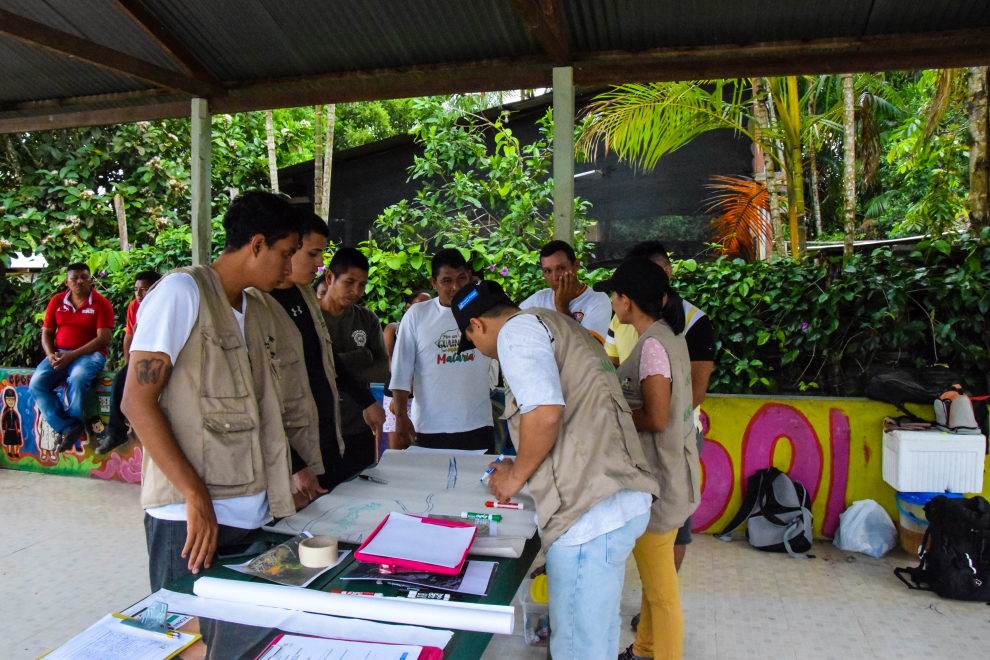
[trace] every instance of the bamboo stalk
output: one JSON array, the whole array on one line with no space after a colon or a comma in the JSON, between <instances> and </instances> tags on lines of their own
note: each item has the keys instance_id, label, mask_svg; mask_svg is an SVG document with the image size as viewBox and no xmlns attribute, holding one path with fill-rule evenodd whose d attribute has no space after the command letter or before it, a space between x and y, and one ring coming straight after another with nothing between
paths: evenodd
<instances>
[{"instance_id":1,"label":"bamboo stalk","mask_svg":"<svg viewBox=\"0 0 990 660\"><path fill-rule=\"evenodd\" d=\"M274 138L273 113L272 109L265 112L266 122L266 144L268 153L270 182L272 192L277 194L279 192L275 145Z\"/></svg>"},{"instance_id":2,"label":"bamboo stalk","mask_svg":"<svg viewBox=\"0 0 990 660\"><path fill-rule=\"evenodd\" d=\"M843 105L843 126L844 136L843 140L844 162L843 184L844 198L844 254L846 258L851 257L854 252L855 226L856 185L855 176L855 140L854 79L852 74L843 74L841 78Z\"/></svg>"},{"instance_id":3,"label":"bamboo stalk","mask_svg":"<svg viewBox=\"0 0 990 660\"><path fill-rule=\"evenodd\" d=\"M335 105L330 103L327 107L327 125L324 150L324 159L321 208L321 217L325 220L329 220L332 167L335 121Z\"/></svg>"},{"instance_id":4,"label":"bamboo stalk","mask_svg":"<svg viewBox=\"0 0 990 660\"><path fill-rule=\"evenodd\" d=\"M324 113L323 104L315 105L314 148L314 212L323 218L322 208L323 194L323 160L324 156L323 133Z\"/></svg>"}]
</instances>

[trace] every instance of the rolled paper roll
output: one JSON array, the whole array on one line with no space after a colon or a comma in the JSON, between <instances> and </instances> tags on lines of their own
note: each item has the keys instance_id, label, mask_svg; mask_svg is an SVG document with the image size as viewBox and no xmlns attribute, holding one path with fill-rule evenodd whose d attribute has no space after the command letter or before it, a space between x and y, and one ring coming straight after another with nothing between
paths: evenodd
<instances>
[{"instance_id":1,"label":"rolled paper roll","mask_svg":"<svg viewBox=\"0 0 990 660\"><path fill-rule=\"evenodd\" d=\"M338 557L338 541L330 536L314 536L302 541L299 545L299 557L302 565L311 568L322 568L330 566L336 562Z\"/></svg>"},{"instance_id":2,"label":"rolled paper roll","mask_svg":"<svg viewBox=\"0 0 990 660\"><path fill-rule=\"evenodd\" d=\"M512 606L502 606L401 598L374 598L336 594L279 585L204 577L195 581L192 592L199 597L300 611L401 624L501 634L513 634L515 611Z\"/></svg>"}]
</instances>

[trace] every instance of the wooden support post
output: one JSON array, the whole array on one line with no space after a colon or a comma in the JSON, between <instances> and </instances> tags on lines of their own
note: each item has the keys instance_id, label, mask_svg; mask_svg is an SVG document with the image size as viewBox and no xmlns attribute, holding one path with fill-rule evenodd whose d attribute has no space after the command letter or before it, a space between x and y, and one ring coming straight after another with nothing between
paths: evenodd
<instances>
[{"instance_id":1,"label":"wooden support post","mask_svg":"<svg viewBox=\"0 0 990 660\"><path fill-rule=\"evenodd\" d=\"M573 69L569 67L558 67L553 69L553 165L554 187L554 223L553 238L574 244L574 108L575 103L573 79Z\"/></svg>"},{"instance_id":2,"label":"wooden support post","mask_svg":"<svg viewBox=\"0 0 990 660\"><path fill-rule=\"evenodd\" d=\"M211 263L211 133L211 119L207 100L202 98L193 98L191 104L191 189L192 205L191 214L192 236L192 265L206 265Z\"/></svg>"}]
</instances>

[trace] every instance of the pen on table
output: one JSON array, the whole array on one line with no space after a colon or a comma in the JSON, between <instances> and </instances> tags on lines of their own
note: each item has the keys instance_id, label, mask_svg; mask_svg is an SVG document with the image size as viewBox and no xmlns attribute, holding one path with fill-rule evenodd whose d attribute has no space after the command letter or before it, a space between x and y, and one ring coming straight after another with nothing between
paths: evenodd
<instances>
[{"instance_id":1,"label":"pen on table","mask_svg":"<svg viewBox=\"0 0 990 660\"><path fill-rule=\"evenodd\" d=\"M515 503L507 502L509 503L487 501L484 506L491 508L499 508L512 509L523 510L525 506L521 503Z\"/></svg>"},{"instance_id":2,"label":"pen on table","mask_svg":"<svg viewBox=\"0 0 990 660\"><path fill-rule=\"evenodd\" d=\"M369 475L361 474L360 473L359 478L361 479L375 483L382 484L387 484L388 482L386 480L380 479Z\"/></svg>"},{"instance_id":3,"label":"pen on table","mask_svg":"<svg viewBox=\"0 0 990 660\"><path fill-rule=\"evenodd\" d=\"M461 518L469 518L479 520L484 520L500 522L503 516L496 514L465 512L461 512Z\"/></svg>"},{"instance_id":4,"label":"pen on table","mask_svg":"<svg viewBox=\"0 0 990 660\"><path fill-rule=\"evenodd\" d=\"M488 468L485 473L481 480L483 482L487 484L487 480L489 479L490 475L494 470L494 468ZM494 462L497 463L501 462L504 458L504 455L500 455Z\"/></svg>"}]
</instances>

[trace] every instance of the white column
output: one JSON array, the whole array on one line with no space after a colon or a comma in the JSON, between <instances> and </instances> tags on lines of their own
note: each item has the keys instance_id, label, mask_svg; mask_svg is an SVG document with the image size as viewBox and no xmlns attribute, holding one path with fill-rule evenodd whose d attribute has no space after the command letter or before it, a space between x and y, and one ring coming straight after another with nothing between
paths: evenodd
<instances>
[{"instance_id":1,"label":"white column","mask_svg":"<svg viewBox=\"0 0 990 660\"><path fill-rule=\"evenodd\" d=\"M193 98L191 109L191 193L192 261L193 265L206 265L211 263L211 121L207 99Z\"/></svg>"},{"instance_id":2,"label":"white column","mask_svg":"<svg viewBox=\"0 0 990 660\"><path fill-rule=\"evenodd\" d=\"M563 240L570 244L574 243L574 223L573 218L574 196L574 108L575 102L573 80L573 69L569 67L553 68L553 165L554 187L554 226L553 239Z\"/></svg>"}]
</instances>

